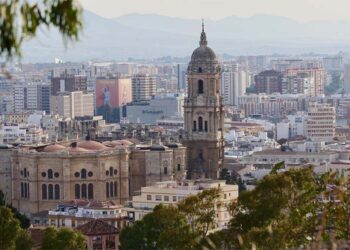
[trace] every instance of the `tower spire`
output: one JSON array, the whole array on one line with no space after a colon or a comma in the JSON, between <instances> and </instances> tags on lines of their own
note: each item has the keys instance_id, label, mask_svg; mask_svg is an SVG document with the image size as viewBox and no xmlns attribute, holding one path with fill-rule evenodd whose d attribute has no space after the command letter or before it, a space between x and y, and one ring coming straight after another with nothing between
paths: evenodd
<instances>
[{"instance_id":1,"label":"tower spire","mask_svg":"<svg viewBox=\"0 0 350 250\"><path fill-rule=\"evenodd\" d=\"M202 19L202 31L201 33L199 45L202 46L206 46L208 43L206 38L206 34L204 28L204 19Z\"/></svg>"}]
</instances>

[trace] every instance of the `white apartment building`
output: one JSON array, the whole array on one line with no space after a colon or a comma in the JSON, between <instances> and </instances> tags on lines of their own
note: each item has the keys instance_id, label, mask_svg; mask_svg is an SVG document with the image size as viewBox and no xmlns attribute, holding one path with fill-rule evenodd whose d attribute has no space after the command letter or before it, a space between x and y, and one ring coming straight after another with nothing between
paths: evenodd
<instances>
[{"instance_id":1,"label":"white apartment building","mask_svg":"<svg viewBox=\"0 0 350 250\"><path fill-rule=\"evenodd\" d=\"M0 129L0 143L5 144L17 143L24 144L39 144L47 141L48 137L48 135L40 128L35 126L24 124L21 124L17 125L3 125Z\"/></svg>"},{"instance_id":2,"label":"white apartment building","mask_svg":"<svg viewBox=\"0 0 350 250\"><path fill-rule=\"evenodd\" d=\"M335 136L336 119L336 115L335 108L330 106L329 104L320 104L315 102L309 104L308 112L308 116L305 125L306 126L305 130L307 138L313 141L332 141Z\"/></svg>"},{"instance_id":3,"label":"white apartment building","mask_svg":"<svg viewBox=\"0 0 350 250\"><path fill-rule=\"evenodd\" d=\"M94 202L82 200L77 200L71 202L58 204L56 209L48 211L48 226L59 227L75 228L88 222L94 219L101 219L113 226L120 229L126 224L127 213L121 205L117 205L111 202Z\"/></svg>"},{"instance_id":4,"label":"white apartment building","mask_svg":"<svg viewBox=\"0 0 350 250\"><path fill-rule=\"evenodd\" d=\"M132 98L133 102L138 102L149 101L156 93L156 78L151 76L147 74L137 74L132 77Z\"/></svg>"},{"instance_id":5,"label":"white apartment building","mask_svg":"<svg viewBox=\"0 0 350 250\"><path fill-rule=\"evenodd\" d=\"M214 180L206 179L204 180L187 180L179 183L175 181L169 181L159 182L152 186L142 187L141 190L141 194L132 198L132 209L130 214L133 220L139 220L143 218L143 216L151 212L154 208L156 206L160 204L173 205L191 195L195 195L206 189L216 188L220 188L220 195L219 202L223 205L216 208L216 218L217 228L220 229L226 228L228 223L231 218L225 205L227 205L238 197L238 185L229 185L225 183L225 180Z\"/></svg>"},{"instance_id":6,"label":"white apartment building","mask_svg":"<svg viewBox=\"0 0 350 250\"><path fill-rule=\"evenodd\" d=\"M51 96L50 107L51 114L57 114L61 116L66 118L70 118L74 119L75 117L90 116L94 116L94 98L93 94L85 94L81 91L77 91L75 92L65 93L55 96Z\"/></svg>"},{"instance_id":7,"label":"white apartment building","mask_svg":"<svg viewBox=\"0 0 350 250\"><path fill-rule=\"evenodd\" d=\"M222 72L221 90L222 96L223 96L225 105L237 106L239 104L238 99L240 96L245 95L247 86L247 75L245 71L239 70L234 71L232 70L227 70Z\"/></svg>"}]
</instances>

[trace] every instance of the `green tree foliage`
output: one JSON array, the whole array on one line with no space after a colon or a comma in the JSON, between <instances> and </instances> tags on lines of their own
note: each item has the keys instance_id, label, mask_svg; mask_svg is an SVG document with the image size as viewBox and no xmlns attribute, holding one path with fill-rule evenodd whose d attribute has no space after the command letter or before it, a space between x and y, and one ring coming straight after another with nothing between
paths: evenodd
<instances>
[{"instance_id":1,"label":"green tree foliage","mask_svg":"<svg viewBox=\"0 0 350 250\"><path fill-rule=\"evenodd\" d=\"M86 249L86 242L84 236L78 231L73 230L66 228L57 229L49 227L49 228L45 229L44 236L41 249L44 250L75 250Z\"/></svg>"},{"instance_id":2,"label":"green tree foliage","mask_svg":"<svg viewBox=\"0 0 350 250\"><path fill-rule=\"evenodd\" d=\"M0 205L0 245L1 249L22 249L24 250L31 249L32 245L32 241L26 231L21 228L18 220L14 217L12 212L10 209Z\"/></svg>"},{"instance_id":3,"label":"green tree foliage","mask_svg":"<svg viewBox=\"0 0 350 250\"><path fill-rule=\"evenodd\" d=\"M218 199L220 196L219 189L210 189L204 190L198 194L190 196L183 200L178 203L178 208L180 212L184 214L190 226L192 232L193 232L203 239L207 236L208 231L216 227L215 222L216 214L214 207L222 205L218 203Z\"/></svg>"},{"instance_id":4,"label":"green tree foliage","mask_svg":"<svg viewBox=\"0 0 350 250\"><path fill-rule=\"evenodd\" d=\"M198 194L190 196L178 203L178 206L168 206L160 205L156 206L152 212L144 216L142 220L138 221L122 230L120 236L120 241L121 249L203 249L203 247L209 247L213 246L212 241L217 241L218 237L208 240L206 238L208 231L216 227L215 222L216 215L215 211L215 207L222 205L218 201L219 196L219 189L210 189L204 190Z\"/></svg>"},{"instance_id":5,"label":"green tree foliage","mask_svg":"<svg viewBox=\"0 0 350 250\"><path fill-rule=\"evenodd\" d=\"M5 0L0 2L0 56L5 56L9 58L21 55L21 48L22 42L26 39L32 38L36 35L38 28L43 26L57 28L62 35L65 41L70 40L77 40L79 37L79 32L82 28L81 13L81 8L75 0L44 0L40 1L18 0Z\"/></svg>"},{"instance_id":6,"label":"green tree foliage","mask_svg":"<svg viewBox=\"0 0 350 250\"><path fill-rule=\"evenodd\" d=\"M145 215L143 219L134 223L134 224L123 229L120 235L120 241L121 249L188 249L195 245L195 238L191 231L184 215L180 213L176 207L172 206L157 205L154 209L152 213Z\"/></svg>"}]
</instances>

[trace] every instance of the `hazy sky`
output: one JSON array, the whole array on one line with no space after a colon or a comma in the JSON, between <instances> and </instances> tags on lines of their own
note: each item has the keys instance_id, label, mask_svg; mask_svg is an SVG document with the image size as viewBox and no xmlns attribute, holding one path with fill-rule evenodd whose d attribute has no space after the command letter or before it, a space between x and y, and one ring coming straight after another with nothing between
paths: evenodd
<instances>
[{"instance_id":1,"label":"hazy sky","mask_svg":"<svg viewBox=\"0 0 350 250\"><path fill-rule=\"evenodd\" d=\"M105 17L114 17L130 13L153 13L175 17L192 18L204 18L219 19L228 16L233 15L245 17L257 14L268 14L289 17L299 21L320 20L333 20L350 19L350 0L80 0L83 7Z\"/></svg>"}]
</instances>

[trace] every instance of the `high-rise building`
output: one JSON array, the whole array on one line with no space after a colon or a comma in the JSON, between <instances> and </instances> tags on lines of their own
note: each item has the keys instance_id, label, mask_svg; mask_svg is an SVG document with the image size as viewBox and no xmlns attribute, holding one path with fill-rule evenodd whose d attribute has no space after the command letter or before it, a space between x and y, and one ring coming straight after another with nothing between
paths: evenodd
<instances>
[{"instance_id":1,"label":"high-rise building","mask_svg":"<svg viewBox=\"0 0 350 250\"><path fill-rule=\"evenodd\" d=\"M188 79L188 94L185 100L184 109L185 133L182 141L188 150L187 154L188 166L188 177L193 178L205 177L214 179L218 178L222 165L224 154L223 146L224 142L223 131L224 122L223 99L220 93L221 89L221 68L217 58L213 50L207 46L206 34L203 25L199 46L192 54L187 73Z\"/></svg>"},{"instance_id":2,"label":"high-rise building","mask_svg":"<svg viewBox=\"0 0 350 250\"><path fill-rule=\"evenodd\" d=\"M311 96L317 96L323 94L326 81L326 73L323 67L319 67L314 65L315 64L310 63L300 68L292 68L288 69L284 72L284 76L288 77L291 76L296 76L302 74L307 75L307 77L313 78L313 86L310 87L311 92L310 93Z\"/></svg>"},{"instance_id":3,"label":"high-rise building","mask_svg":"<svg viewBox=\"0 0 350 250\"><path fill-rule=\"evenodd\" d=\"M30 110L32 111L37 110L41 110L49 112L50 108L49 109L50 95L50 85L46 83L38 82L30 82L28 83L18 83L13 86L13 96L14 112L16 113L21 112L25 110Z\"/></svg>"},{"instance_id":4,"label":"high-rise building","mask_svg":"<svg viewBox=\"0 0 350 250\"><path fill-rule=\"evenodd\" d=\"M81 117L86 116L94 116L94 105L93 94L85 94L81 91L75 91L77 92L63 93L55 96L51 96L50 109L50 113L54 115L57 114L64 117L69 118Z\"/></svg>"},{"instance_id":5,"label":"high-rise building","mask_svg":"<svg viewBox=\"0 0 350 250\"><path fill-rule=\"evenodd\" d=\"M267 70L262 72L255 76L255 89L257 93L264 93L268 94L277 93L281 93L281 85L282 73L278 71L272 70Z\"/></svg>"},{"instance_id":6,"label":"high-rise building","mask_svg":"<svg viewBox=\"0 0 350 250\"><path fill-rule=\"evenodd\" d=\"M98 115L102 115L107 122L119 122L121 117L120 112L121 108L132 101L132 85L130 77L111 77L109 78L98 78L96 81L96 112Z\"/></svg>"},{"instance_id":7,"label":"high-rise building","mask_svg":"<svg viewBox=\"0 0 350 250\"><path fill-rule=\"evenodd\" d=\"M132 77L132 101L135 102L140 102L149 101L156 93L156 78L147 74L137 74Z\"/></svg>"},{"instance_id":8,"label":"high-rise building","mask_svg":"<svg viewBox=\"0 0 350 250\"><path fill-rule=\"evenodd\" d=\"M346 94L350 94L350 65L345 65L344 70L344 93Z\"/></svg>"},{"instance_id":9,"label":"high-rise building","mask_svg":"<svg viewBox=\"0 0 350 250\"><path fill-rule=\"evenodd\" d=\"M247 83L247 77L246 72L241 70L237 67L229 67L231 68L226 68L222 73L221 89L222 97L223 95L225 105L237 106L238 104L238 97L243 95L246 93Z\"/></svg>"},{"instance_id":10,"label":"high-rise building","mask_svg":"<svg viewBox=\"0 0 350 250\"><path fill-rule=\"evenodd\" d=\"M63 74L59 77L53 77L51 80L51 89L52 87L51 93L52 95L56 95L60 92L64 92L83 91L85 94L87 91L87 77L83 75L73 75Z\"/></svg>"},{"instance_id":11,"label":"high-rise building","mask_svg":"<svg viewBox=\"0 0 350 250\"><path fill-rule=\"evenodd\" d=\"M307 120L306 121L306 130L305 128L307 138L313 141L332 141L335 136L336 116L335 108L327 104L322 104L314 102L309 104Z\"/></svg>"},{"instance_id":12,"label":"high-rise building","mask_svg":"<svg viewBox=\"0 0 350 250\"><path fill-rule=\"evenodd\" d=\"M177 67L177 77L178 81L177 90L180 91L181 89L185 89L186 87L186 68L184 64L178 64Z\"/></svg>"}]
</instances>

